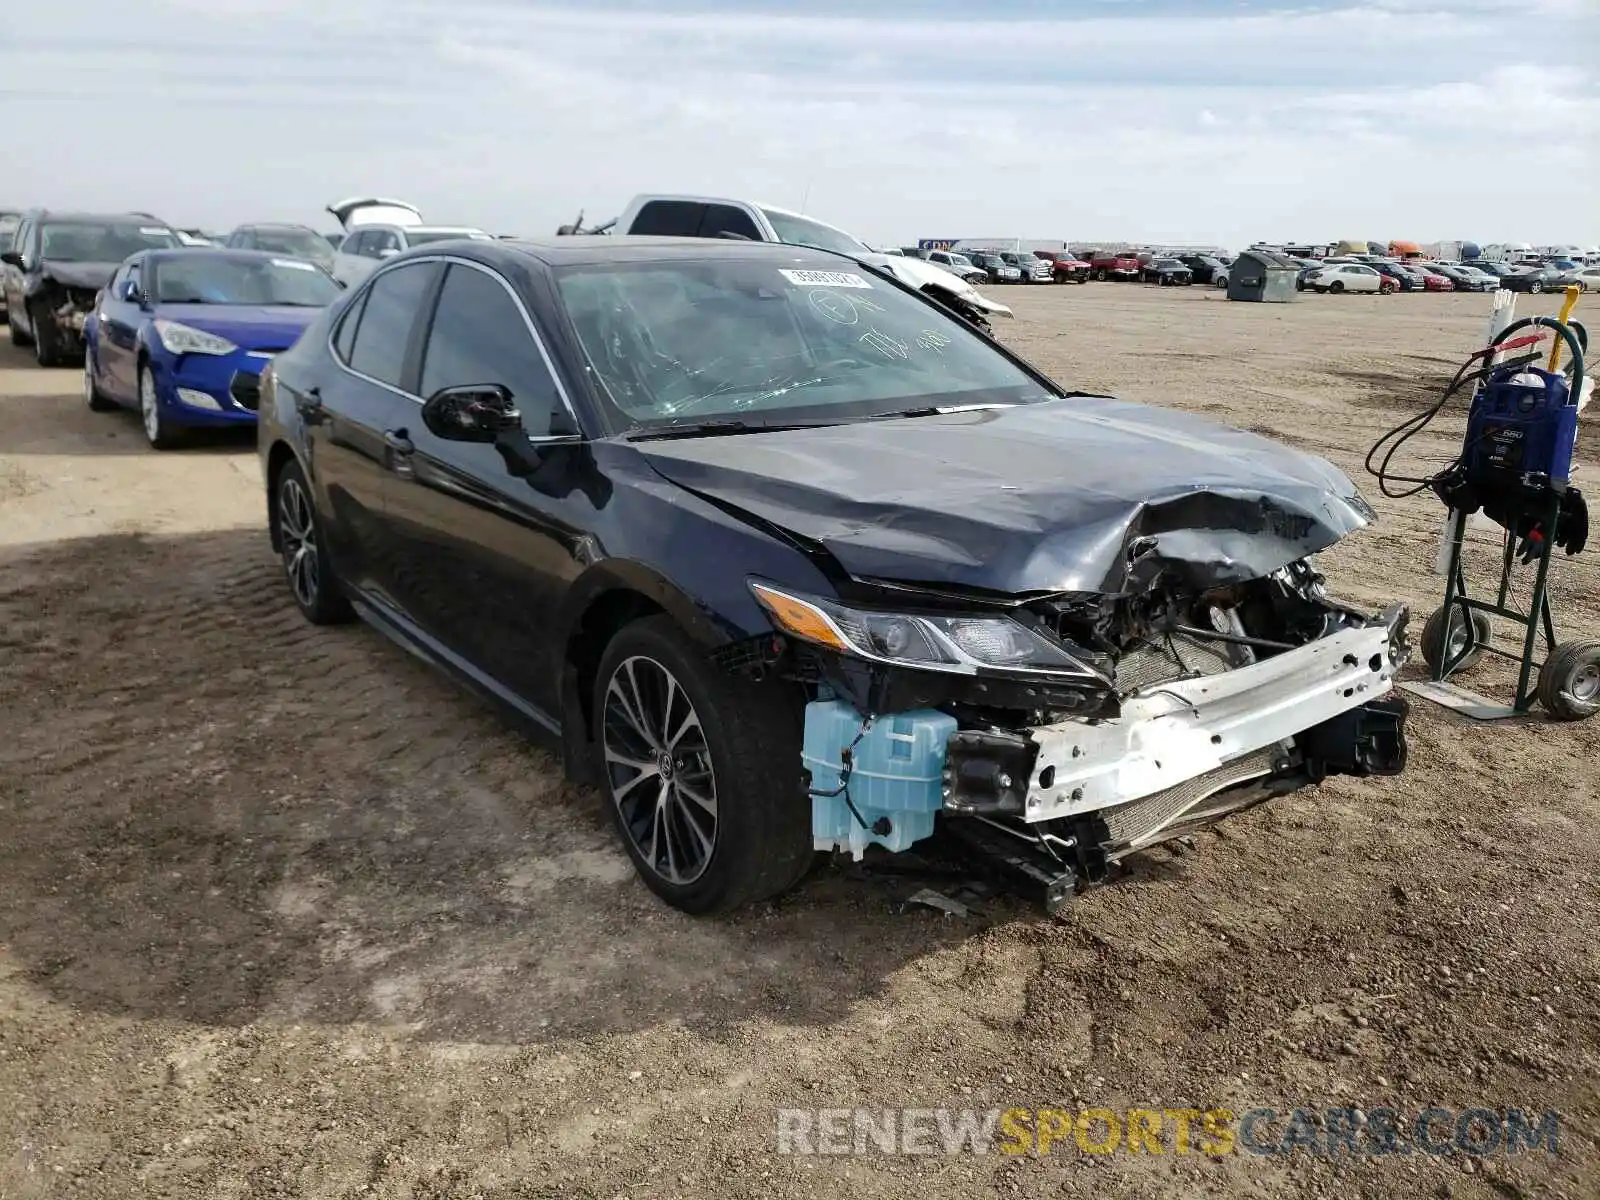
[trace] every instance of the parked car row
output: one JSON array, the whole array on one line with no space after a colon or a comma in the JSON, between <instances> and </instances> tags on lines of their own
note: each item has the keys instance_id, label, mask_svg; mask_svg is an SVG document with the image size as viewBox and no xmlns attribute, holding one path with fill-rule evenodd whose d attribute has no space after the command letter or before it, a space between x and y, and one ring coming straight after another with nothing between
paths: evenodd
<instances>
[{"instance_id":1,"label":"parked car row","mask_svg":"<svg viewBox=\"0 0 1600 1200\"><path fill-rule=\"evenodd\" d=\"M1600 287L1600 267L1573 264L1569 270L1553 265L1516 265L1479 259L1448 262L1367 254L1339 256L1310 260L1296 259L1303 267L1296 286L1302 290L1373 290L1370 286L1351 287L1352 277L1363 274L1332 270L1342 266L1362 266L1378 274L1387 285L1378 289L1386 293L1420 291L1441 292L1460 291L1483 292L1500 289L1536 293L1561 290L1574 284L1584 290ZM1347 285L1341 289L1332 287L1336 282Z\"/></svg>"},{"instance_id":2,"label":"parked car row","mask_svg":"<svg viewBox=\"0 0 1600 1200\"><path fill-rule=\"evenodd\" d=\"M1110 252L1037 249L1028 251L973 248L960 251L919 247L901 247L896 253L941 265L974 282L1005 283L1062 283L1085 284L1092 280L1141 281L1165 286L1198 283L1226 283L1228 260L1214 255L1173 255L1144 252Z\"/></svg>"},{"instance_id":3,"label":"parked car row","mask_svg":"<svg viewBox=\"0 0 1600 1200\"><path fill-rule=\"evenodd\" d=\"M455 239L494 240L473 227L424 225L416 208L401 202L356 197L329 207L346 230L336 241L308 226L286 223L247 223L222 236L180 229L147 212L93 213L38 209L0 214L0 295L12 345L32 347L40 366L82 364L84 401L96 412L125 407L138 410L149 445L162 450L180 443L185 429L254 423L258 377L265 364L292 344L317 312L386 259L412 246Z\"/></svg>"}]
</instances>

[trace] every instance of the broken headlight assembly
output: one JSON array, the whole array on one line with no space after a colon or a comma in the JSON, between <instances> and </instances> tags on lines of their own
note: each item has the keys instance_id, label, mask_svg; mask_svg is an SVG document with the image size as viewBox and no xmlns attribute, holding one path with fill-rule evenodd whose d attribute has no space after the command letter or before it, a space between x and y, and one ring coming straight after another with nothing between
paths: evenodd
<instances>
[{"instance_id":1,"label":"broken headlight assembly","mask_svg":"<svg viewBox=\"0 0 1600 1200\"><path fill-rule=\"evenodd\" d=\"M751 591L780 631L812 645L891 666L969 675L985 670L1066 679L1105 681L1105 676L1049 638L1009 616L973 615L923 615L858 609L835 601L783 591L766 583L751 580Z\"/></svg>"}]
</instances>

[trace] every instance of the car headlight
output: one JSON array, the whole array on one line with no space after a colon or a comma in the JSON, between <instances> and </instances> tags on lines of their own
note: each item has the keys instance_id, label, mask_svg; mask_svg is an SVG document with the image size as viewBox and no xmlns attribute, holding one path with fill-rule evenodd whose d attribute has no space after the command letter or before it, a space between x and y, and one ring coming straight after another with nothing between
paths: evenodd
<instances>
[{"instance_id":1,"label":"car headlight","mask_svg":"<svg viewBox=\"0 0 1600 1200\"><path fill-rule=\"evenodd\" d=\"M158 318L153 324L162 345L169 352L175 354L191 354L226 355L235 351L237 347L225 338L176 322Z\"/></svg>"},{"instance_id":2,"label":"car headlight","mask_svg":"<svg viewBox=\"0 0 1600 1200\"><path fill-rule=\"evenodd\" d=\"M1010 617L918 615L859 610L833 601L786 592L753 580L748 586L779 630L797 638L848 655L899 666L966 674L985 669L1084 679L1104 679L1100 673L1041 634Z\"/></svg>"}]
</instances>

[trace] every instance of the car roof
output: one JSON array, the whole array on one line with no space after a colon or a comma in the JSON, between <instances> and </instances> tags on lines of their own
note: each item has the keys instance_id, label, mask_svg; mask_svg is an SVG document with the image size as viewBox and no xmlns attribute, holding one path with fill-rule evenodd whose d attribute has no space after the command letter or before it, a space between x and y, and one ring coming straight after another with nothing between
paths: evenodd
<instances>
[{"instance_id":1,"label":"car roof","mask_svg":"<svg viewBox=\"0 0 1600 1200\"><path fill-rule=\"evenodd\" d=\"M491 241L463 241L460 246L486 261L503 261L502 255L522 256L553 267L610 263L636 263L727 259L792 263L799 260L836 264L855 260L832 252L789 244L705 238L661 237L646 235L577 235L537 239L498 239ZM419 253L440 252L438 244L419 248Z\"/></svg>"},{"instance_id":2,"label":"car roof","mask_svg":"<svg viewBox=\"0 0 1600 1200\"><path fill-rule=\"evenodd\" d=\"M25 214L34 219L62 223L125 223L151 225L159 225L164 229L176 232L175 228L159 218L144 213L128 212L96 212L64 210L34 209Z\"/></svg>"},{"instance_id":3,"label":"car roof","mask_svg":"<svg viewBox=\"0 0 1600 1200\"><path fill-rule=\"evenodd\" d=\"M295 230L318 233L313 227L304 224L284 222L250 222L241 224L235 227L234 232L245 230Z\"/></svg>"},{"instance_id":4,"label":"car roof","mask_svg":"<svg viewBox=\"0 0 1600 1200\"><path fill-rule=\"evenodd\" d=\"M295 255L278 252L211 246L187 246L172 248L160 248L143 252L146 261L151 262L193 258L202 258L208 261L223 258L242 260L270 261L276 259L296 259ZM311 260L300 259L307 262Z\"/></svg>"}]
</instances>

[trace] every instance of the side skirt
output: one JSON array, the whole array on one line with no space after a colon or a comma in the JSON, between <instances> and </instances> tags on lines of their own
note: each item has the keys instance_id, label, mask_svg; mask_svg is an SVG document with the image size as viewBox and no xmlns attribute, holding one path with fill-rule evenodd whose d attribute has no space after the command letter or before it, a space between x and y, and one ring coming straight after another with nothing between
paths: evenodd
<instances>
[{"instance_id":1,"label":"side skirt","mask_svg":"<svg viewBox=\"0 0 1600 1200\"><path fill-rule=\"evenodd\" d=\"M387 604L368 593L349 588L351 605L360 617L404 649L503 710L532 741L558 753L563 749L562 726L557 719L443 645Z\"/></svg>"}]
</instances>

